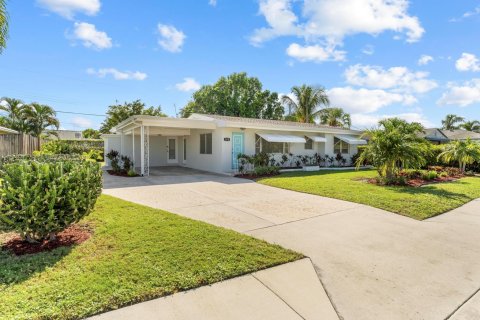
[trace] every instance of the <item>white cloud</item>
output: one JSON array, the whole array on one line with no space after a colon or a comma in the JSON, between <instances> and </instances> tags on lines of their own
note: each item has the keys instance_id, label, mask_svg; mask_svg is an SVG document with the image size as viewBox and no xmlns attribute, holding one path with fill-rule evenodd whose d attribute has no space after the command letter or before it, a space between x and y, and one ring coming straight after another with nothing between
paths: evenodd
<instances>
[{"instance_id":1,"label":"white cloud","mask_svg":"<svg viewBox=\"0 0 480 320\"><path fill-rule=\"evenodd\" d=\"M191 91L195 91L201 88L201 86L194 78L186 77L188 78L184 78L184 81L180 83L177 83L175 86L177 90L187 92Z\"/></svg>"},{"instance_id":2,"label":"white cloud","mask_svg":"<svg viewBox=\"0 0 480 320\"><path fill-rule=\"evenodd\" d=\"M209 0L209 5L214 6L218 5L217 4L217 0Z\"/></svg>"},{"instance_id":3,"label":"white cloud","mask_svg":"<svg viewBox=\"0 0 480 320\"><path fill-rule=\"evenodd\" d=\"M410 105L417 102L416 98L409 94L394 93L379 89L369 89L363 88L357 89L350 87L338 87L327 90L327 93L330 99L331 105L344 108L347 112L358 113L370 113L375 112L382 108L395 103L400 103L406 105Z\"/></svg>"},{"instance_id":4,"label":"white cloud","mask_svg":"<svg viewBox=\"0 0 480 320\"><path fill-rule=\"evenodd\" d=\"M371 88L390 89L401 92L407 92L424 93L430 91L438 86L436 82L427 78L429 74L426 72L413 72L405 67L393 67L386 70L379 66L374 66L357 64L349 67L345 72L345 76L348 83L353 85L370 87Z\"/></svg>"},{"instance_id":5,"label":"white cloud","mask_svg":"<svg viewBox=\"0 0 480 320\"><path fill-rule=\"evenodd\" d=\"M350 115L352 119L352 123L355 127L362 128L369 128L377 126L379 121L383 119L396 117L405 120L409 122L418 122L427 127L434 127L434 124L427 119L423 114L419 113L405 113L385 115L369 114L364 114L358 113Z\"/></svg>"},{"instance_id":6,"label":"white cloud","mask_svg":"<svg viewBox=\"0 0 480 320\"><path fill-rule=\"evenodd\" d=\"M160 35L159 43L162 48L167 51L172 52L181 52L186 36L182 31L177 30L174 26L161 24L158 24L158 31Z\"/></svg>"},{"instance_id":7,"label":"white cloud","mask_svg":"<svg viewBox=\"0 0 480 320\"><path fill-rule=\"evenodd\" d=\"M324 48L318 45L306 46L302 46L296 43L292 43L286 50L287 55L296 59L302 62L306 62L311 61L315 62L330 61L345 61L345 51L334 50L334 48L328 47Z\"/></svg>"},{"instance_id":8,"label":"white cloud","mask_svg":"<svg viewBox=\"0 0 480 320\"><path fill-rule=\"evenodd\" d=\"M100 9L101 5L100 0L37 0L38 3L43 7L64 17L68 19L73 19L74 15L78 12L83 13L89 15L94 15L98 13Z\"/></svg>"},{"instance_id":9,"label":"white cloud","mask_svg":"<svg viewBox=\"0 0 480 320\"><path fill-rule=\"evenodd\" d=\"M83 22L75 22L74 26L74 30L73 37L74 39L82 41L82 43L85 47L99 50L111 48L112 46L112 39L104 32L96 29L95 25Z\"/></svg>"},{"instance_id":10,"label":"white cloud","mask_svg":"<svg viewBox=\"0 0 480 320\"><path fill-rule=\"evenodd\" d=\"M479 6L474 9L475 10L465 12L460 18L454 18L450 19L450 22L457 22L462 21L462 20L470 17L475 16L480 14L480 6Z\"/></svg>"},{"instance_id":11,"label":"white cloud","mask_svg":"<svg viewBox=\"0 0 480 320\"><path fill-rule=\"evenodd\" d=\"M375 51L375 49L373 45L367 45L362 49L362 53L366 54L367 55L373 55Z\"/></svg>"},{"instance_id":12,"label":"white cloud","mask_svg":"<svg viewBox=\"0 0 480 320\"><path fill-rule=\"evenodd\" d=\"M459 71L468 71L479 72L480 70L480 62L478 58L473 54L467 53L462 53L462 55L456 62L456 69Z\"/></svg>"},{"instance_id":13,"label":"white cloud","mask_svg":"<svg viewBox=\"0 0 480 320\"><path fill-rule=\"evenodd\" d=\"M463 107L476 103L480 103L480 78L465 82L461 85L457 85L453 83L448 83L448 89L437 102L437 104L442 105L457 105Z\"/></svg>"},{"instance_id":14,"label":"white cloud","mask_svg":"<svg viewBox=\"0 0 480 320\"><path fill-rule=\"evenodd\" d=\"M429 64L429 63L434 61L434 58L431 56L427 55L423 55L419 58L418 63L418 65L425 65Z\"/></svg>"},{"instance_id":15,"label":"white cloud","mask_svg":"<svg viewBox=\"0 0 480 320\"><path fill-rule=\"evenodd\" d=\"M134 72L128 71L120 71L114 68L103 68L96 70L92 68L88 68L86 72L91 75L96 75L97 77L104 78L108 75L110 75L116 80L140 80L138 81L144 80L147 78L147 74L138 71Z\"/></svg>"},{"instance_id":16,"label":"white cloud","mask_svg":"<svg viewBox=\"0 0 480 320\"><path fill-rule=\"evenodd\" d=\"M93 123L92 121L86 118L82 117L75 117L71 119L71 124L75 126L75 127L79 127L84 129L92 127Z\"/></svg>"},{"instance_id":17,"label":"white cloud","mask_svg":"<svg viewBox=\"0 0 480 320\"><path fill-rule=\"evenodd\" d=\"M407 42L414 42L419 40L424 32L417 17L409 15L407 11L409 2L405 0L305 0L301 3L294 0L260 0L259 13L265 17L268 26L255 30L250 38L252 45L258 45L275 37L286 36L293 36L302 37L309 42L323 42L333 46L341 45L346 36L362 33L370 34L374 36L386 31L390 31L406 34ZM301 18L294 12L293 3L301 6Z\"/></svg>"}]
</instances>

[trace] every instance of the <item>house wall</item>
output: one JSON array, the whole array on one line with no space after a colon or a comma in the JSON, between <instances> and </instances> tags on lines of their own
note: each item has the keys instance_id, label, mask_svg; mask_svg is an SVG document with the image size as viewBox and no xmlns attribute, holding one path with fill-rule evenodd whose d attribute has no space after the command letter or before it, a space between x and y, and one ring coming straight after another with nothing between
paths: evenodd
<instances>
[{"instance_id":1,"label":"house wall","mask_svg":"<svg viewBox=\"0 0 480 320\"><path fill-rule=\"evenodd\" d=\"M200 170L215 172L224 172L222 163L225 156L225 149L223 146L223 137L220 130L208 130L192 129L190 136L187 137L187 159L184 166ZM200 154L200 134L204 133L212 133L212 154ZM182 163L183 157L183 144L180 143L181 148L179 153L180 163Z\"/></svg>"}]
</instances>

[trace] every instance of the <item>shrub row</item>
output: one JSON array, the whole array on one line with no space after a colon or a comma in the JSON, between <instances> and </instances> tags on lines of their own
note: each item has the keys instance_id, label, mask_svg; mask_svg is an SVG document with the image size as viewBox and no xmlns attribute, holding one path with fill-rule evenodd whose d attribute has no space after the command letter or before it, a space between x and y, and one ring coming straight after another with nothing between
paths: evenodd
<instances>
[{"instance_id":1,"label":"shrub row","mask_svg":"<svg viewBox=\"0 0 480 320\"><path fill-rule=\"evenodd\" d=\"M103 161L104 144L103 140L52 140L42 144L40 152L37 154L42 155L54 155L59 154L70 155L74 154L78 155L82 155L90 159L97 161Z\"/></svg>"}]
</instances>

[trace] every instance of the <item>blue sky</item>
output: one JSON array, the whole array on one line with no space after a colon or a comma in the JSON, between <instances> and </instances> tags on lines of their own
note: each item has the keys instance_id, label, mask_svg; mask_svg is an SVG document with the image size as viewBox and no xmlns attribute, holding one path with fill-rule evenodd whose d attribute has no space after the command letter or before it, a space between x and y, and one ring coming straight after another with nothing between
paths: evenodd
<instances>
[{"instance_id":1,"label":"blue sky","mask_svg":"<svg viewBox=\"0 0 480 320\"><path fill-rule=\"evenodd\" d=\"M107 0L9 0L7 6L10 16L10 37L7 50L0 56L0 95L47 104L60 111L97 114L104 114L109 104L140 99L150 105L161 105L163 110L171 116L187 103L192 93L199 85L213 83L222 75L243 71L260 79L266 89L287 94L294 85L308 84L326 86L333 105L342 107L352 114L354 128L370 127L380 118L393 115L430 126L439 126L442 118L448 113L455 113L470 119L480 119L480 1L332 0L214 0L169 1L151 0L129 1ZM58 113L63 129L97 128L103 119L99 117Z\"/></svg>"}]
</instances>

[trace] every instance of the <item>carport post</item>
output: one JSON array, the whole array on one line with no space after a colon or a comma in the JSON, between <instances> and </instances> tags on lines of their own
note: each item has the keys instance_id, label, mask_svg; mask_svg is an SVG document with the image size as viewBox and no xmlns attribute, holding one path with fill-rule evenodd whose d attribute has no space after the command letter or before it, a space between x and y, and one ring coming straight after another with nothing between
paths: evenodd
<instances>
[{"instance_id":1,"label":"carport post","mask_svg":"<svg viewBox=\"0 0 480 320\"><path fill-rule=\"evenodd\" d=\"M140 128L141 140L141 175L144 176L149 176L149 127L147 126L143 126L143 124Z\"/></svg>"}]
</instances>

